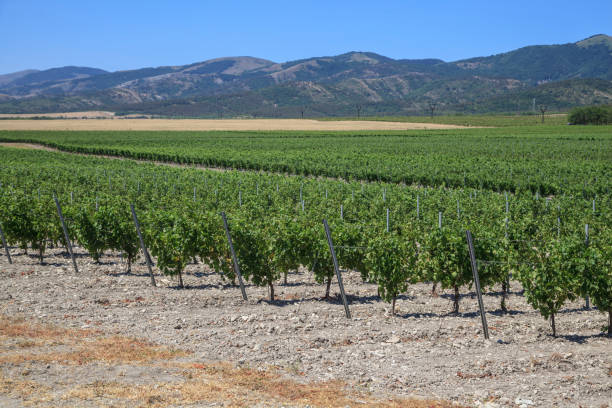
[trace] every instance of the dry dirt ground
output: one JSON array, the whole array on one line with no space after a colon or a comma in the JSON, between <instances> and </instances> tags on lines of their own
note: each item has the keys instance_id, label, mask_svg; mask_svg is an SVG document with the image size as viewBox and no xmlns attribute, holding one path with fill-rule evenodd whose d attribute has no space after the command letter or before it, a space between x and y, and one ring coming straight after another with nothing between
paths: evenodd
<instances>
[{"instance_id":1,"label":"dry dirt ground","mask_svg":"<svg viewBox=\"0 0 612 408\"><path fill-rule=\"evenodd\" d=\"M345 131L378 130L438 129L454 129L465 128L461 126L438 124L395 122L371 121L321 121L305 119L213 119L209 120L203 119L122 119L111 118L107 119L88 119L84 120L74 119L30 120L25 119L13 120L8 119L0 120L0 130L114 130L121 131L134 130L153 131L157 130L162 131L272 131L278 130L295 131Z\"/></svg>"},{"instance_id":2,"label":"dry dirt ground","mask_svg":"<svg viewBox=\"0 0 612 408\"><path fill-rule=\"evenodd\" d=\"M238 288L228 285L201 263L188 265L184 290L178 289L174 280L158 275L158 287L152 288L143 263L136 264L131 274L123 273L125 266L119 257L108 254L97 265L78 247L79 274L73 272L70 260L61 249L51 250L44 266L22 251L13 248L14 264L9 266L3 253L0 257L0 406L187 406L429 406L445 406L442 399L470 406L547 407L608 407L612 399L612 339L600 335L608 317L595 310L583 310L583 302L570 303L557 317L559 338L552 338L549 324L526 304L517 282L513 282L508 315L498 312L499 292L485 295L491 341L483 340L476 298L463 289L460 315L448 315L453 303L448 291L431 297L429 285L414 285L397 301L397 317L389 315L389 305L378 300L375 285L362 283L358 272L343 273L353 319L346 320L335 281L332 300L321 300L325 287L315 283L309 271L289 273L288 284L276 286L277 302L267 302L267 289L247 285L248 301L243 301ZM416 396L439 401L400 400Z\"/></svg>"},{"instance_id":3,"label":"dry dirt ground","mask_svg":"<svg viewBox=\"0 0 612 408\"><path fill-rule=\"evenodd\" d=\"M42 150L58 152L61 150L49 147L39 144L28 143L12 142L0 142L0 146L6 147L10 147L26 149Z\"/></svg>"}]
</instances>

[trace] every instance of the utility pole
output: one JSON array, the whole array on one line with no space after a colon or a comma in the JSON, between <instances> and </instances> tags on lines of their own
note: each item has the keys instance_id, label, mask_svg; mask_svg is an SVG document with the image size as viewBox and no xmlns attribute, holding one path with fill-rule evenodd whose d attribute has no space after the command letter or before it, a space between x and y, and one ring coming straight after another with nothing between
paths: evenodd
<instances>
[{"instance_id":1,"label":"utility pole","mask_svg":"<svg viewBox=\"0 0 612 408\"><path fill-rule=\"evenodd\" d=\"M216 98L217 106L218 119L222 119L223 115L222 109L220 101L220 97L218 95Z\"/></svg>"},{"instance_id":2,"label":"utility pole","mask_svg":"<svg viewBox=\"0 0 612 408\"><path fill-rule=\"evenodd\" d=\"M541 113L541 123L544 123L545 113L547 110L547 106L545 105L539 105L539 109Z\"/></svg>"},{"instance_id":3,"label":"utility pole","mask_svg":"<svg viewBox=\"0 0 612 408\"><path fill-rule=\"evenodd\" d=\"M433 118L435 109L436 109L437 105L437 103L433 102L429 102L428 106L428 110L429 108L431 118Z\"/></svg>"}]
</instances>

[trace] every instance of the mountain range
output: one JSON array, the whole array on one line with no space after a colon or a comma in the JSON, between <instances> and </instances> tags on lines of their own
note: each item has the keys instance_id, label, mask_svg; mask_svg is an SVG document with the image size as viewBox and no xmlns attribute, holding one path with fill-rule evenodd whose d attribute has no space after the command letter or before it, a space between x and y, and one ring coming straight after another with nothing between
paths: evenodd
<instances>
[{"instance_id":1,"label":"mountain range","mask_svg":"<svg viewBox=\"0 0 612 408\"><path fill-rule=\"evenodd\" d=\"M578 42L558 45L534 45L495 55L448 62L437 59L393 59L370 52L351 52L336 56L318 57L281 63L253 57L226 57L180 66L170 66L111 72L95 68L70 66L45 70L27 70L0 76L0 113L33 113L96 110L175 116L271 116L281 117L353 115L422 114L433 108L436 112L470 113L483 112L522 112L532 110L535 104L546 105L549 110L565 110L578 105L612 103L612 37L600 34Z\"/></svg>"}]
</instances>

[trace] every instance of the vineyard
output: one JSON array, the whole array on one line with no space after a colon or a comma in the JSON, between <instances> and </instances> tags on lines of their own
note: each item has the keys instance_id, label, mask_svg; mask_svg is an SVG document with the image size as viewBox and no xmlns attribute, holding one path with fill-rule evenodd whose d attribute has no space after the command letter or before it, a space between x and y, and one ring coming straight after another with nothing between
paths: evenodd
<instances>
[{"instance_id":1,"label":"vineyard","mask_svg":"<svg viewBox=\"0 0 612 408\"><path fill-rule=\"evenodd\" d=\"M53 197L57 196L62 205L69 239L87 250L96 262L108 251L118 251L127 259L127 272L141 251L130 204L136 208L145 243L160 272L177 277L179 286L183 287L182 272L193 261L207 265L232 285L243 278L254 285L267 287L270 301L274 301L275 285L290 272L305 266L322 286L321 295L328 299L335 267L321 221L329 222L339 266L343 269L359 271L364 282L376 284L381 299L394 305L396 297L406 291L410 283L430 282L434 293L438 288L454 290L453 313L460 312L460 294L474 285L465 232L471 230L481 286L486 290L500 284L506 294L510 276L521 283L528 303L550 321L555 336L555 317L566 301L581 297L588 298L601 312L610 314L612 294L612 228L610 195L565 195L545 197L526 189L513 194L471 189L417 188L381 183L346 182L255 173L189 170L44 152L3 148L0 206L3 233L8 243L37 253L42 263L47 246L67 246ZM233 260L220 212L226 213L237 260ZM501 297L500 309L506 312L505 296Z\"/></svg>"},{"instance_id":2,"label":"vineyard","mask_svg":"<svg viewBox=\"0 0 612 408\"><path fill-rule=\"evenodd\" d=\"M526 126L509 128L435 131L367 132L144 132L0 132L0 142L17 141L39 143L69 152L98 154L137 159L246 170L253 170L309 176L320 176L350 180L385 182L423 186L513 192L526 190L543 195L571 195L582 194L585 198L609 194L612 171L612 150L608 129L599 127L582 128L554 126L539 127Z\"/></svg>"},{"instance_id":3,"label":"vineyard","mask_svg":"<svg viewBox=\"0 0 612 408\"><path fill-rule=\"evenodd\" d=\"M605 404L610 391L609 333L612 304L612 143L606 128L524 127L497 129L373 133L253 132L0 132L0 203L2 299L7 314L24 314L86 330L96 328L187 349L203 361L235 362L238 369L277 370L299 381L346 380L350 389L409 397L414 394L472 405L507 406ZM0 357L12 381L15 359L38 360L9 343ZM163 405L170 394L152 393L150 398L131 391L112 401ZM100 394L117 392L117 375L105 374L89 386ZM31 377L56 389L84 381L79 375L52 384L44 370ZM84 403L68 390L63 397L45 396L55 405ZM139 367L135 379L145 372L154 389L161 388L159 372ZM9 147L11 142L32 143L64 152ZM264 391L259 381L247 394ZM466 232L472 237L472 260ZM182 367L171 375L187 375ZM0 377L5 387L16 387ZM308 406L333 406L325 402Z\"/></svg>"},{"instance_id":4,"label":"vineyard","mask_svg":"<svg viewBox=\"0 0 612 408\"><path fill-rule=\"evenodd\" d=\"M464 126L505 127L532 126L540 124L541 119L541 115L481 115L472 114L468 115L447 115L429 117L425 116L371 116L359 118L359 120L377 121L390 121L423 123L446 124ZM567 115L563 114L554 114L552 115L546 115L546 123L558 126L567 124ZM319 120L326 121L343 120L358 120L356 117L335 117L333 118L320 118Z\"/></svg>"}]
</instances>

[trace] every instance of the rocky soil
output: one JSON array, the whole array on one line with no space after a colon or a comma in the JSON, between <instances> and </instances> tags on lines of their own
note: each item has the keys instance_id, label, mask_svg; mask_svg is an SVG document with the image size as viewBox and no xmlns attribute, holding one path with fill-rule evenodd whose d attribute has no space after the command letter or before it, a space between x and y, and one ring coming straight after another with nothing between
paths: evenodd
<instances>
[{"instance_id":1,"label":"rocky soil","mask_svg":"<svg viewBox=\"0 0 612 408\"><path fill-rule=\"evenodd\" d=\"M131 274L123 273L125 266L119 256L108 254L96 265L79 247L77 251L80 274L74 272L69 258L60 249L49 251L44 264L16 249L12 250L14 265L8 265L6 257L0 255L0 310L4 315L34 318L66 327L99 329L105 332L147 339L159 344L191 351L202 361L226 361L251 367L279 367L288 376L301 382L337 379L345 381L353 387L385 395L417 395L454 401L472 406L547 407L608 407L612 400L612 339L602 335L602 327L607 324L607 315L592 309L587 311L582 300L567 304L557 318L557 338L552 338L549 324L524 301L518 282L512 282L508 314L499 312L500 293L492 292L484 296L491 339L484 341L476 296L462 287L461 314L449 315L452 305L451 290L432 297L430 285L414 285L397 301L396 316L390 316L390 305L378 300L376 286L363 283L358 273L345 271L343 275L353 319L346 319L335 281L332 287L333 299L323 300L324 286L316 284L308 271L290 272L286 286L280 282L276 288L277 301L269 303L267 289L247 285L248 302L242 300L239 288L227 284L202 264L189 265L184 279L187 289L177 289L175 280L157 275L158 287L151 287L145 264L138 263ZM32 370L32 377L63 376L67 373ZM0 367L4 376L11 375L7 365Z\"/></svg>"}]
</instances>

